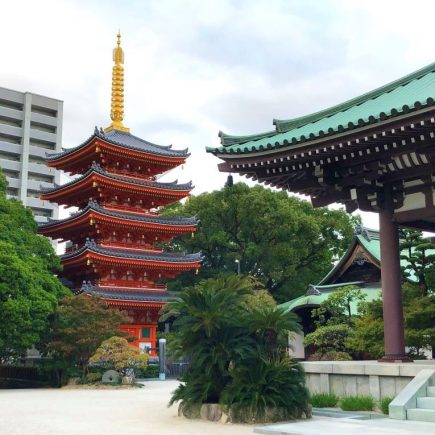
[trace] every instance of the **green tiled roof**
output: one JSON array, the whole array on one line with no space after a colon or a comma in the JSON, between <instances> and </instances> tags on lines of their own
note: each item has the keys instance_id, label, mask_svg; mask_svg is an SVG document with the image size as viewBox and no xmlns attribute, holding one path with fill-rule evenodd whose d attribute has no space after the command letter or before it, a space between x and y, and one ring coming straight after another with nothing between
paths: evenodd
<instances>
[{"instance_id":1,"label":"green tiled roof","mask_svg":"<svg viewBox=\"0 0 435 435\"><path fill-rule=\"evenodd\" d=\"M230 153L248 153L286 146L349 130L356 127L374 123L434 104L435 100L435 62L426 67L375 90L343 103L321 111L305 116L288 120L274 120L276 131L247 136L232 136L221 133L222 146L217 148L207 148L207 151L215 154Z\"/></svg>"},{"instance_id":2,"label":"green tiled roof","mask_svg":"<svg viewBox=\"0 0 435 435\"><path fill-rule=\"evenodd\" d=\"M309 295L305 295L284 303L278 306L286 311L290 311L306 306L319 306L323 302L327 300L333 292L320 292L320 294ZM379 298L382 292L381 288L368 287L366 288L360 288L361 292L364 296L364 300L368 302ZM358 303L352 300L351 304L351 308L352 314L358 314ZM335 290L353 284L351 283L342 283L341 285L336 287ZM320 289L322 287L317 287Z\"/></svg>"}]
</instances>

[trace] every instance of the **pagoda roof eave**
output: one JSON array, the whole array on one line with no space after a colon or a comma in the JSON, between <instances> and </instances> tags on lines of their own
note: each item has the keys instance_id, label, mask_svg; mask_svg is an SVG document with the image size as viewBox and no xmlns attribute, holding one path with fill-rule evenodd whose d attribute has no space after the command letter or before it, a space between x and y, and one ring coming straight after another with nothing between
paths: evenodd
<instances>
[{"instance_id":1,"label":"pagoda roof eave","mask_svg":"<svg viewBox=\"0 0 435 435\"><path fill-rule=\"evenodd\" d=\"M174 227L178 230L181 229L192 230L196 230L197 221L196 217L186 218L151 216L129 213L124 213L116 211L108 210L106 208L100 207L96 201L89 201L88 205L82 210L69 216L65 219L57 220L52 219L46 222L38 223L39 232L43 233L49 230L57 228L81 219L92 213L119 220L126 221L138 224L143 224L157 226L166 226L169 228Z\"/></svg>"},{"instance_id":2,"label":"pagoda roof eave","mask_svg":"<svg viewBox=\"0 0 435 435\"><path fill-rule=\"evenodd\" d=\"M425 108L429 108L435 104L435 62L424 68L379 88L343 103L315 113L289 120L273 120L276 127L275 134L270 136L269 132L256 135L243 136L236 136L224 135L229 144L216 148L208 147L206 151L224 159L229 158L233 154L242 154L246 155L283 148L289 148L321 138L328 137L341 132L351 131L357 127L368 126L403 115L408 115Z\"/></svg>"},{"instance_id":3,"label":"pagoda roof eave","mask_svg":"<svg viewBox=\"0 0 435 435\"><path fill-rule=\"evenodd\" d=\"M191 268L198 267L201 263L203 259L201 253L192 254L159 252L155 253L132 250L118 249L112 249L100 246L91 240L87 240L84 246L77 250L70 253L65 254L60 257L63 264L64 263L78 258L90 256L86 254L93 254L92 257L114 258L118 261L121 259L129 261L131 264L135 262L146 264L147 263L159 265L166 265L170 267L175 266L186 266Z\"/></svg>"},{"instance_id":4,"label":"pagoda roof eave","mask_svg":"<svg viewBox=\"0 0 435 435\"><path fill-rule=\"evenodd\" d=\"M160 182L152 182L144 181L106 172L98 164L93 163L91 167L81 176L63 185L56 185L52 188L45 188L41 187L42 199L50 199L45 196L60 192L68 188L75 186L80 186L86 179L94 174L97 174L104 178L128 184L134 186L151 188L156 190L167 191L180 191L189 192L193 187L191 182L181 184L177 184L177 181L164 183Z\"/></svg>"},{"instance_id":5,"label":"pagoda roof eave","mask_svg":"<svg viewBox=\"0 0 435 435\"><path fill-rule=\"evenodd\" d=\"M136 151L146 154L150 154L159 157L182 159L189 157L188 149L180 150L173 150L171 145L166 146L158 145L152 143L139 138L127 132L121 132L116 130L106 133L102 130L95 127L94 134L77 147L66 149L62 152L58 153L51 153L46 155L46 160L49 162L55 162L75 153L84 148L95 139L99 139L115 146L118 146Z\"/></svg>"},{"instance_id":6,"label":"pagoda roof eave","mask_svg":"<svg viewBox=\"0 0 435 435\"><path fill-rule=\"evenodd\" d=\"M163 291L145 291L141 290L129 291L125 291L114 288L110 290L93 285L84 283L77 294L84 293L101 298L106 300L132 302L130 301L141 302L145 302L160 303L164 304L168 302L176 299L173 295L165 290Z\"/></svg>"}]
</instances>

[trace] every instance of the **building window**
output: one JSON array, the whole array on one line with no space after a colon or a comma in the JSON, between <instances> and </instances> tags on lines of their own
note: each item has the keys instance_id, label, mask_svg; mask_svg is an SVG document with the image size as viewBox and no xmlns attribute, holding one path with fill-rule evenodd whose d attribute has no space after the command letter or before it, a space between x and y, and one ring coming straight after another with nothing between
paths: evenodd
<instances>
[{"instance_id":1,"label":"building window","mask_svg":"<svg viewBox=\"0 0 435 435\"><path fill-rule=\"evenodd\" d=\"M46 165L46 160L42 157L30 155L29 158L29 163L33 163ZM1 159L1 154L0 157Z\"/></svg>"},{"instance_id":2,"label":"building window","mask_svg":"<svg viewBox=\"0 0 435 435\"><path fill-rule=\"evenodd\" d=\"M0 107L3 107L16 110L23 110L23 104L16 102L10 101L8 100L0 99Z\"/></svg>"},{"instance_id":3,"label":"building window","mask_svg":"<svg viewBox=\"0 0 435 435\"><path fill-rule=\"evenodd\" d=\"M29 172L28 175L28 179L34 181L39 181L43 182L50 183L52 184L54 181L54 177L49 175L39 174L31 172Z\"/></svg>"},{"instance_id":4,"label":"building window","mask_svg":"<svg viewBox=\"0 0 435 435\"><path fill-rule=\"evenodd\" d=\"M56 117L57 115L57 111L55 110L44 107L33 105L31 106L31 110L34 114L35 113L52 117Z\"/></svg>"},{"instance_id":5,"label":"building window","mask_svg":"<svg viewBox=\"0 0 435 435\"><path fill-rule=\"evenodd\" d=\"M21 144L21 138L16 136L0 133L0 141L10 143L17 144Z\"/></svg>"},{"instance_id":6,"label":"building window","mask_svg":"<svg viewBox=\"0 0 435 435\"><path fill-rule=\"evenodd\" d=\"M52 210L39 208L35 208L31 207L32 213L33 211L34 216L48 217L52 217Z\"/></svg>"},{"instance_id":7,"label":"building window","mask_svg":"<svg viewBox=\"0 0 435 435\"><path fill-rule=\"evenodd\" d=\"M8 187L6 193L7 195L15 197L18 197L18 190L19 189L15 188Z\"/></svg>"},{"instance_id":8,"label":"building window","mask_svg":"<svg viewBox=\"0 0 435 435\"><path fill-rule=\"evenodd\" d=\"M142 328L142 332L141 333L142 338L150 338L150 328L148 327L144 327L146 328Z\"/></svg>"},{"instance_id":9,"label":"building window","mask_svg":"<svg viewBox=\"0 0 435 435\"><path fill-rule=\"evenodd\" d=\"M56 148L56 143L50 141L46 141L32 138L30 138L29 143L29 145L34 146L41 148L53 150Z\"/></svg>"},{"instance_id":10,"label":"building window","mask_svg":"<svg viewBox=\"0 0 435 435\"><path fill-rule=\"evenodd\" d=\"M27 197L35 198L39 198L41 194L41 192L40 191L32 190L27 190Z\"/></svg>"},{"instance_id":11,"label":"building window","mask_svg":"<svg viewBox=\"0 0 435 435\"><path fill-rule=\"evenodd\" d=\"M3 116L0 116L0 124L2 124L20 128L21 126L22 128L22 121L17 119L12 118Z\"/></svg>"},{"instance_id":12,"label":"building window","mask_svg":"<svg viewBox=\"0 0 435 435\"><path fill-rule=\"evenodd\" d=\"M44 132L53 133L53 134L56 133L56 127L41 123L31 121L30 126L32 129Z\"/></svg>"},{"instance_id":13,"label":"building window","mask_svg":"<svg viewBox=\"0 0 435 435\"><path fill-rule=\"evenodd\" d=\"M0 160L19 161L20 161L20 155L18 154L11 153L4 151L0 151Z\"/></svg>"},{"instance_id":14,"label":"building window","mask_svg":"<svg viewBox=\"0 0 435 435\"><path fill-rule=\"evenodd\" d=\"M15 171L6 169L2 169L4 170L2 171L5 176L9 178L19 179L20 174L19 171Z\"/></svg>"}]
</instances>

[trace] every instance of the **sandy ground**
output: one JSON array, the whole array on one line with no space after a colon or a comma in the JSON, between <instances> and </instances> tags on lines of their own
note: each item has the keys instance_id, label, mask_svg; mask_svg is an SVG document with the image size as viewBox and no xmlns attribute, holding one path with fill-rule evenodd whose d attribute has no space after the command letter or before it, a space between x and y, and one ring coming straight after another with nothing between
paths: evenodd
<instances>
[{"instance_id":1,"label":"sandy ground","mask_svg":"<svg viewBox=\"0 0 435 435\"><path fill-rule=\"evenodd\" d=\"M177 381L151 381L145 383L145 387L140 389L116 390L45 389L19 390L0 390L0 435L112 435L137 435L141 434L160 435L238 435L253 434L253 426L211 423L203 421L189 420L177 416L177 406L167 407L170 394L177 386Z\"/></svg>"}]
</instances>

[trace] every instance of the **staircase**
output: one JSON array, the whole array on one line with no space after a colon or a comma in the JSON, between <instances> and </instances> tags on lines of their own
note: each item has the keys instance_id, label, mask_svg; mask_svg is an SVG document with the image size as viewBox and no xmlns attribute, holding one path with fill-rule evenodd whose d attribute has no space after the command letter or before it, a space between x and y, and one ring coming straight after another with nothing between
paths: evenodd
<instances>
[{"instance_id":1,"label":"staircase","mask_svg":"<svg viewBox=\"0 0 435 435\"><path fill-rule=\"evenodd\" d=\"M410 420L418 421L435 422L435 386L426 386L426 397L417 397L416 402L417 408L407 408L407 419Z\"/></svg>"},{"instance_id":2,"label":"staircase","mask_svg":"<svg viewBox=\"0 0 435 435\"><path fill-rule=\"evenodd\" d=\"M435 422L435 370L425 369L419 372L414 378L396 397L389 405L389 417L395 419L431 422Z\"/></svg>"}]
</instances>

